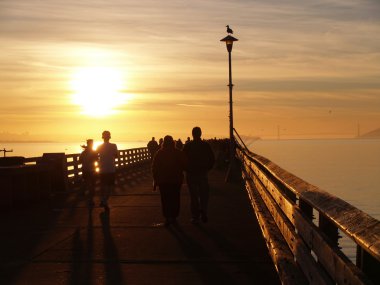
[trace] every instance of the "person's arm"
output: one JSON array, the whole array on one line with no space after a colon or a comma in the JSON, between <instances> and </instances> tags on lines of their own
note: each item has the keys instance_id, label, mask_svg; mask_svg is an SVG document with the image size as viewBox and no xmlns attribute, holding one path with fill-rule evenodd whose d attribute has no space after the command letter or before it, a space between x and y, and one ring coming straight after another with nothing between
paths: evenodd
<instances>
[{"instance_id":1,"label":"person's arm","mask_svg":"<svg viewBox=\"0 0 380 285\"><path fill-rule=\"evenodd\" d=\"M153 159L151 168L153 177L153 188L157 187L158 182L158 178L159 174L160 166L159 166L161 154L159 150L154 157Z\"/></svg>"},{"instance_id":2,"label":"person's arm","mask_svg":"<svg viewBox=\"0 0 380 285\"><path fill-rule=\"evenodd\" d=\"M210 145L208 144L207 143L208 149L208 155L209 163L208 167L210 171L212 169L215 162L215 158L214 153Z\"/></svg>"},{"instance_id":3,"label":"person's arm","mask_svg":"<svg viewBox=\"0 0 380 285\"><path fill-rule=\"evenodd\" d=\"M119 154L118 149L116 143L115 146L115 159L118 158L119 158Z\"/></svg>"},{"instance_id":4,"label":"person's arm","mask_svg":"<svg viewBox=\"0 0 380 285\"><path fill-rule=\"evenodd\" d=\"M79 157L79 163L83 163L83 161L84 151L82 151Z\"/></svg>"}]
</instances>

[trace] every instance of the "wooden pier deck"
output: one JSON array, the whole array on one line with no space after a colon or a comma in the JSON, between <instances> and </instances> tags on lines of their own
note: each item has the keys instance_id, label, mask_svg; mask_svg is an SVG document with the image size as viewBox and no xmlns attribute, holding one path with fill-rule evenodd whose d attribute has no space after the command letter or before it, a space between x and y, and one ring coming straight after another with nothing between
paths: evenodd
<instances>
[{"instance_id":1,"label":"wooden pier deck","mask_svg":"<svg viewBox=\"0 0 380 285\"><path fill-rule=\"evenodd\" d=\"M243 185L224 184L224 173L214 170L210 177L211 190L209 216L209 223L194 225L190 223L189 197L186 185L182 186L181 209L178 225L166 227L160 224L163 220L161 212L159 192L152 192L152 181L149 169L145 167L127 175L119 175L116 189L110 200L110 211L106 212L103 208L97 206L90 211L87 207L84 197L74 192L56 194L54 199L48 203L33 206L23 210L18 209L2 215L0 219L0 284L196 284L281 284L268 252L253 210Z\"/></svg>"}]
</instances>

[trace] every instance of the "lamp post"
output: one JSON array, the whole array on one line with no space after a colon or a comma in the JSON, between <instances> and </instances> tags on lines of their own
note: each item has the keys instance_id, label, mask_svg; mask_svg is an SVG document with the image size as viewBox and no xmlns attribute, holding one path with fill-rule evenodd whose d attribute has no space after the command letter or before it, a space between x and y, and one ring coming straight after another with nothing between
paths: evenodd
<instances>
[{"instance_id":1,"label":"lamp post","mask_svg":"<svg viewBox=\"0 0 380 285\"><path fill-rule=\"evenodd\" d=\"M228 30L227 28L228 35L224 38L220 40L226 43L227 51L228 51L229 67L229 85L228 83L229 89L229 125L230 147L230 157L229 166L226 178L226 181L230 181L232 172L234 166L235 148L234 138L233 131L234 127L233 126L233 110L232 91L233 87L232 80L231 56L231 54L233 46L233 42L239 40L231 36L232 30L227 26Z\"/></svg>"}]
</instances>

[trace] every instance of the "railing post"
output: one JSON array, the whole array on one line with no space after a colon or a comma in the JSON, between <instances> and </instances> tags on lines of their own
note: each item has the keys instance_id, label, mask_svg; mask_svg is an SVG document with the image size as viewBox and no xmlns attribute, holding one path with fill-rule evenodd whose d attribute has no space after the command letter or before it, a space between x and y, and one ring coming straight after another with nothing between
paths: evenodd
<instances>
[{"instance_id":1,"label":"railing post","mask_svg":"<svg viewBox=\"0 0 380 285\"><path fill-rule=\"evenodd\" d=\"M74 182L75 184L78 180L79 182L79 157L76 155L71 158L73 158L73 162L74 176Z\"/></svg>"},{"instance_id":2,"label":"railing post","mask_svg":"<svg viewBox=\"0 0 380 285\"><path fill-rule=\"evenodd\" d=\"M312 221L314 217L313 216L313 210L312 206L311 206L306 202L302 199L300 197L299 202L299 207L305 217L306 217L311 221Z\"/></svg>"},{"instance_id":3,"label":"railing post","mask_svg":"<svg viewBox=\"0 0 380 285\"><path fill-rule=\"evenodd\" d=\"M357 247L356 258L356 264L367 276L370 279L374 282L374 284L380 280L380 262L369 254L368 252L358 245Z\"/></svg>"},{"instance_id":4,"label":"railing post","mask_svg":"<svg viewBox=\"0 0 380 285\"><path fill-rule=\"evenodd\" d=\"M327 218L323 215L324 214L319 213L319 228L329 239L334 246L338 246L338 238L339 240L338 228Z\"/></svg>"},{"instance_id":5,"label":"railing post","mask_svg":"<svg viewBox=\"0 0 380 285\"><path fill-rule=\"evenodd\" d=\"M121 156L122 166L124 170L126 165L125 156L125 151L124 149L121 153Z\"/></svg>"},{"instance_id":6,"label":"railing post","mask_svg":"<svg viewBox=\"0 0 380 285\"><path fill-rule=\"evenodd\" d=\"M67 163L67 159L65 153L44 153L39 163L43 164L48 166L52 174L52 188L54 192L61 191L66 191L68 187Z\"/></svg>"}]
</instances>

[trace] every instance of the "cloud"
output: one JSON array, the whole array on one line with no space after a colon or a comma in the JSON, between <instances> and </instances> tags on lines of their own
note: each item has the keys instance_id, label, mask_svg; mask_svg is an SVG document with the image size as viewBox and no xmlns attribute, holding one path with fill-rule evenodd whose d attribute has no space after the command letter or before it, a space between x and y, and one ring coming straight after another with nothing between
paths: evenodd
<instances>
[{"instance_id":1,"label":"cloud","mask_svg":"<svg viewBox=\"0 0 380 285\"><path fill-rule=\"evenodd\" d=\"M293 92L333 92L337 91L341 92L346 91L353 92L351 91L372 90L380 91L380 81L375 77L351 77L335 78L325 77L309 78L274 79L251 79L239 80L235 88L242 91L258 91L286 93Z\"/></svg>"},{"instance_id":2,"label":"cloud","mask_svg":"<svg viewBox=\"0 0 380 285\"><path fill-rule=\"evenodd\" d=\"M0 42L2 46L0 57L0 97L5 104L0 107L4 117L21 115L28 118L45 116L57 119L77 110L70 105L68 83L72 69L79 66L108 64L123 69L129 76L124 92L137 94L136 98L128 104L120 107L121 113L150 111L155 114L166 112L180 116L179 111L183 112L183 120L187 120L194 113L203 112L206 107L219 115L227 109L228 78L227 52L220 40L225 34L225 25L230 24L239 40L233 47L233 77L235 106L240 110L256 110L260 107L263 113L271 114L281 108L299 112L304 108L336 108L373 114L379 111L380 102L377 98L380 88L380 37L380 6L378 1L358 0L281 1L277 0L260 1L240 0L235 1L219 0L167 1L143 0L139 1L117 0L103 1L99 0L73 1L2 0L0 4Z\"/></svg>"}]
</instances>

